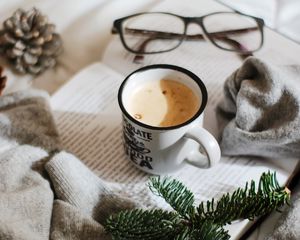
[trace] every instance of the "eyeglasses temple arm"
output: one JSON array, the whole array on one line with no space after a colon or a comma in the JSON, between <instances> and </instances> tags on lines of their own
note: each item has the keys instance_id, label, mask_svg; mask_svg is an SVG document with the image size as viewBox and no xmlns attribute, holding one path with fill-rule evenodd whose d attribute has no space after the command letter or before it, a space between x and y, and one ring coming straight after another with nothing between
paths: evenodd
<instances>
[{"instance_id":1,"label":"eyeglasses temple arm","mask_svg":"<svg viewBox=\"0 0 300 240\"><path fill-rule=\"evenodd\" d=\"M174 33L158 31L153 31L149 30L139 29L125 28L125 33L127 33L135 35L154 35L162 39L179 39L177 38L181 39L183 38L183 34ZM212 37L223 37L229 34L231 35L234 34L239 34L254 31L258 29L258 27L253 27L249 28L243 28L239 29L222 31L208 33ZM184 39L187 40L200 40L204 39L204 35L202 34L197 34L193 35L184 35ZM116 34L117 30L113 28L111 33Z\"/></svg>"},{"instance_id":2,"label":"eyeglasses temple arm","mask_svg":"<svg viewBox=\"0 0 300 240\"><path fill-rule=\"evenodd\" d=\"M114 34L118 34L118 31L116 27L114 25L111 30L111 33Z\"/></svg>"},{"instance_id":3,"label":"eyeglasses temple arm","mask_svg":"<svg viewBox=\"0 0 300 240\"><path fill-rule=\"evenodd\" d=\"M243 45L236 41L225 36L229 34L238 34L252 31L257 30L258 27L254 27L250 28L246 28L240 29L230 30L215 32L210 33L210 36L214 37L231 45L242 52L243 50L246 54L241 54L241 56L244 60L244 58L252 55L252 53L247 50ZM172 33L157 31L152 31L140 29L136 29L126 28L126 32L133 34L144 35L153 35L144 41L143 41L139 48L139 51L143 52L149 42L153 40L160 39L174 39L178 38L182 39L182 34ZM187 35L185 36L185 40L199 40L204 39L204 35L202 34L198 34L194 35ZM139 63L144 60L143 59L143 55L136 55L134 58L133 62L138 63ZM111 31L113 35L118 33L117 29L114 26Z\"/></svg>"},{"instance_id":4,"label":"eyeglasses temple arm","mask_svg":"<svg viewBox=\"0 0 300 240\"><path fill-rule=\"evenodd\" d=\"M233 39L231 39L227 37L218 37L217 39L226 43L234 47L235 49L240 51L239 54L239 56L243 59L244 59L250 56L253 56L253 53L247 49L244 45L237 41Z\"/></svg>"},{"instance_id":5,"label":"eyeglasses temple arm","mask_svg":"<svg viewBox=\"0 0 300 240\"><path fill-rule=\"evenodd\" d=\"M229 38L227 37L217 37L218 40L222 41L227 43L235 48L240 51L240 54L239 54L242 59L244 59L250 56L253 56L252 52L250 51L243 45L237 41ZM149 38L144 41L143 41L138 50L139 51L143 52L149 42L153 40L157 40L159 38L154 37L150 37L152 38ZM144 57L143 55L138 54L134 56L133 62L136 63L140 63L143 61Z\"/></svg>"},{"instance_id":6,"label":"eyeglasses temple arm","mask_svg":"<svg viewBox=\"0 0 300 240\"><path fill-rule=\"evenodd\" d=\"M149 38L144 40L140 45L138 49L139 52L144 52L147 45L150 41L160 39L155 36L151 36L153 37L149 37ZM136 54L133 60L134 63L140 63L144 60L144 56L140 54Z\"/></svg>"},{"instance_id":7,"label":"eyeglasses temple arm","mask_svg":"<svg viewBox=\"0 0 300 240\"><path fill-rule=\"evenodd\" d=\"M244 28L232 30L220 31L214 32L210 32L209 35L210 36L214 38L223 37L225 37L229 35L236 35L245 33L257 30L259 28L257 27L252 27L250 28ZM186 40L194 40L203 39L203 34L196 34L194 35L187 35L185 39Z\"/></svg>"}]
</instances>

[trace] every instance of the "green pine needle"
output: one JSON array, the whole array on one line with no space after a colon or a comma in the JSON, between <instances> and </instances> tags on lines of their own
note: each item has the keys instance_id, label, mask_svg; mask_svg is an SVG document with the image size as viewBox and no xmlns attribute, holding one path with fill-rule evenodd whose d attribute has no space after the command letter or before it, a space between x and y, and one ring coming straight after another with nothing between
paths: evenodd
<instances>
[{"instance_id":1,"label":"green pine needle","mask_svg":"<svg viewBox=\"0 0 300 240\"><path fill-rule=\"evenodd\" d=\"M149 185L149 189L155 194L161 197L179 214L183 217L187 219L189 219L190 215L193 214L194 208L194 197L193 193L184 186L184 184L174 179L166 178L162 179L162 181L160 177L151 177L150 180Z\"/></svg>"},{"instance_id":2,"label":"green pine needle","mask_svg":"<svg viewBox=\"0 0 300 240\"><path fill-rule=\"evenodd\" d=\"M202 222L198 226L194 226L194 228L191 232L191 240L217 240L215 239L222 240L226 240L230 239L230 234L229 236L227 229L226 231L221 227L208 220L206 220Z\"/></svg>"},{"instance_id":3,"label":"green pine needle","mask_svg":"<svg viewBox=\"0 0 300 240\"><path fill-rule=\"evenodd\" d=\"M285 204L289 202L290 198L290 193L284 187L280 187L276 178L276 173L271 174L270 172L267 173L263 173L260 179L257 190L255 187L255 182L251 180L250 186L246 183L245 189L239 188L231 194L224 194L216 204L212 198L212 201L203 202L198 206L195 218L199 221L206 220L208 219L221 226L230 223L235 220L240 219L248 219L253 220L255 217L262 216L274 210L277 210Z\"/></svg>"},{"instance_id":4,"label":"green pine needle","mask_svg":"<svg viewBox=\"0 0 300 240\"><path fill-rule=\"evenodd\" d=\"M290 201L290 191L286 188L280 187L276 177L276 173L262 173L257 189L254 181L246 184L245 188L239 188L231 194L228 193L222 196L220 200L216 202L212 199L211 201L203 202L197 207L194 206L194 194L180 182L174 179L155 177L150 178L149 187L153 193L163 198L176 211L172 212L161 210L139 210L123 211L108 218L105 225L106 230L112 234L114 240L154 240L158 239L165 240L228 240L230 237L227 231L223 230L223 226L230 223L235 220L244 219L248 219L252 220L256 217L264 215L274 210L277 210Z\"/></svg>"},{"instance_id":5,"label":"green pine needle","mask_svg":"<svg viewBox=\"0 0 300 240\"><path fill-rule=\"evenodd\" d=\"M228 231L226 231L218 226L213 224L210 222L204 222L201 226L200 228L191 230L191 228L187 226L184 228L182 230L177 236L175 236L174 240L217 240L215 239L222 240L227 240L231 237L228 235Z\"/></svg>"},{"instance_id":6,"label":"green pine needle","mask_svg":"<svg viewBox=\"0 0 300 240\"><path fill-rule=\"evenodd\" d=\"M173 239L177 234L181 232L182 225L180 224L178 215L174 212L169 212L161 210L144 210L136 209L134 210L123 211L116 215L113 215L108 218L106 222L106 230L111 233L114 239L124 240L137 239L143 240L168 239Z\"/></svg>"}]
</instances>

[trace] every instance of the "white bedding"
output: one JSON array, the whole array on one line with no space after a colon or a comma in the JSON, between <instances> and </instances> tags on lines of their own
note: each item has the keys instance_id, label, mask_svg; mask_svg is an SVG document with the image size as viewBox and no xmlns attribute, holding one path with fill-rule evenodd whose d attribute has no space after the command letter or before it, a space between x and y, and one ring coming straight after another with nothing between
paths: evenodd
<instances>
[{"instance_id":1,"label":"white bedding","mask_svg":"<svg viewBox=\"0 0 300 240\"><path fill-rule=\"evenodd\" d=\"M224 3L235 8L235 9L248 14L263 18L268 26L283 34L289 38L294 40L300 43L300 0L266 0L262 1L256 0L241 0L237 1L227 0L218 0Z\"/></svg>"},{"instance_id":2,"label":"white bedding","mask_svg":"<svg viewBox=\"0 0 300 240\"><path fill-rule=\"evenodd\" d=\"M48 15L50 20L57 26L56 31L61 34L64 42L64 53L59 59L59 63L57 67L46 72L36 77L27 75L23 76L18 76L12 73L9 68L5 68L5 72L8 77L8 86L4 92L9 92L28 87L32 80L35 85L44 89L52 93L77 72L86 66L96 61L100 61L107 46L112 36L110 32L113 20L119 17L142 11L146 11L152 6L161 0L90 0L86 1L78 0L65 0L61 1L55 0L0 0L0 21L2 22L14 12L18 7L28 9L34 6L41 10L44 14ZM300 26L299 14L298 14L300 7L295 11L294 5L300 2L299 0L289 0L295 4L286 4L278 14L278 18L274 19L274 13L279 10L273 6L277 1L273 0L265 1L263 7L266 11L262 12L260 7L255 7L254 1L245 0L235 1L222 0L231 4L236 4L238 8L252 14L258 15L266 17L268 23L271 25L276 23L279 29L288 34L296 39L300 36L300 27L293 29L294 24ZM251 239L262 239L261 234L258 238L255 233ZM188 4L189 0L185 0L185 4ZM199 8L202 1L199 0ZM264 1L255 0L258 3ZM289 2L283 1L277 0L281 2Z\"/></svg>"}]
</instances>

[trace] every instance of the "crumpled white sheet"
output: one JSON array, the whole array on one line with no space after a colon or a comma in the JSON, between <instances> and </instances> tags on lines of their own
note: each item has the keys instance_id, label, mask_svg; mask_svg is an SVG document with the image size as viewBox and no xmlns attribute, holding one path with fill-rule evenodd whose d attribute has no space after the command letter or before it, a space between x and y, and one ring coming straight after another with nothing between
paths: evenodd
<instances>
[{"instance_id":1,"label":"crumpled white sheet","mask_svg":"<svg viewBox=\"0 0 300 240\"><path fill-rule=\"evenodd\" d=\"M248 14L263 18L265 21L266 25L292 39L300 43L300 0L263 0L265 1L253 0L252 1L246 0L233 1L231 0L217 0L223 3L234 8L235 9Z\"/></svg>"}]
</instances>

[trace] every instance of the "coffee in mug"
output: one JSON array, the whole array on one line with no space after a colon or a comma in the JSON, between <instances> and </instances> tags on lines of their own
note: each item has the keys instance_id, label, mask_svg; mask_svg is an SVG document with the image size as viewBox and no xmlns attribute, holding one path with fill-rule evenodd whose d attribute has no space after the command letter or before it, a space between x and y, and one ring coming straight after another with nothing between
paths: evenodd
<instances>
[{"instance_id":1,"label":"coffee in mug","mask_svg":"<svg viewBox=\"0 0 300 240\"><path fill-rule=\"evenodd\" d=\"M170 79L162 79L160 80L152 81L137 87L130 97L129 103L127 109L129 114L138 121L152 126L165 127L175 126L185 122L193 117L199 109L201 103L199 97L188 87L184 84Z\"/></svg>"},{"instance_id":2,"label":"coffee in mug","mask_svg":"<svg viewBox=\"0 0 300 240\"><path fill-rule=\"evenodd\" d=\"M214 137L206 130L202 126L203 118L203 114L207 101L207 92L204 84L199 77L187 70L178 66L163 64L157 64L144 67L137 70L132 73L124 80L119 89L118 96L119 105L123 114L123 133L125 153L133 164L140 169L146 172L154 174L165 174L179 169L185 165L190 164L196 167L203 168L207 168L216 164L220 159L220 149L218 144Z\"/></svg>"}]
</instances>

